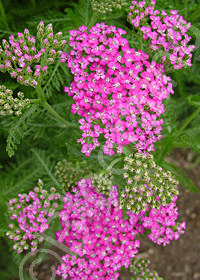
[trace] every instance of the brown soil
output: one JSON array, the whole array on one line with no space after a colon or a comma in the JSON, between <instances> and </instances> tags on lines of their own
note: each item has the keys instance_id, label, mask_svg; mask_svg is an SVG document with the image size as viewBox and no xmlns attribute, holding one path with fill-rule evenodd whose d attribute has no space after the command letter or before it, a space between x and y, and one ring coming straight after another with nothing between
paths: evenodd
<instances>
[{"instance_id":1,"label":"brown soil","mask_svg":"<svg viewBox=\"0 0 200 280\"><path fill-rule=\"evenodd\" d=\"M192 193L179 186L179 191L180 193L177 205L179 209L179 222L186 221L187 228L185 234L181 236L179 240L171 242L171 244L164 247L155 244L146 237L141 239L141 244L140 253L141 257L150 259L151 262L150 269L157 271L159 275L165 279L163 280L200 280L200 194ZM185 169L191 179L195 182L200 190L200 165L192 169L188 169L192 163L188 160L190 157L190 153L181 153L177 150L174 154L173 159L169 158L170 161L176 164L176 165ZM34 267L33 271L35 278L31 278L40 280L61 279L56 276L56 278L53 276L55 268L59 262L55 260L55 256L50 256L48 260L46 260L40 265ZM120 280L129 280L131 275L128 271L121 272ZM57 248L55 252L59 253Z\"/></svg>"}]
</instances>

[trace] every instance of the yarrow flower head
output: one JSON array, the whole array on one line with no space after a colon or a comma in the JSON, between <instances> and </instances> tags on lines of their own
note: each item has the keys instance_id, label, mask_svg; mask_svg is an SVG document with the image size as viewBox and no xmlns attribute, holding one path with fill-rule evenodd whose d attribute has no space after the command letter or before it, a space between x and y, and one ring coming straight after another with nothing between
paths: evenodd
<instances>
[{"instance_id":1,"label":"yarrow flower head","mask_svg":"<svg viewBox=\"0 0 200 280\"><path fill-rule=\"evenodd\" d=\"M25 29L24 33L18 33L17 39L12 34L7 42L4 38L2 41L2 48L0 45L0 71L4 73L5 72L9 72L12 78L16 78L19 83L27 86L31 86L36 87L38 84L38 82L42 83L42 79L47 72L48 68L48 65L52 64L61 56L63 47L66 43L66 40L61 40L62 32L60 32L54 35L53 33L52 24L50 24L45 27L42 21L38 26L37 41L34 36L31 36L28 29Z\"/></svg>"},{"instance_id":2,"label":"yarrow flower head","mask_svg":"<svg viewBox=\"0 0 200 280\"><path fill-rule=\"evenodd\" d=\"M73 49L70 54L64 53L61 60L63 62L67 61L67 66L71 68L71 72L75 75L70 87L66 87L65 90L75 101L71 108L72 114L76 113L82 117L79 121L81 130L83 131L82 138L78 140L82 145L82 151L86 156L90 155L91 151L100 145L99 138L103 135L105 139L104 153L112 156L115 152L119 153L123 153L123 146L133 142L136 145L137 149L150 151L154 150L154 143L161 138L161 133L163 120L159 118L164 111L164 106L161 101L174 91L170 82L170 78L165 75L163 65L148 61L148 54L135 50L129 47L128 40L121 36L127 32L114 26L108 26L103 23L96 25L87 31L87 27L82 26L77 30L70 30L70 45Z\"/></svg>"},{"instance_id":3,"label":"yarrow flower head","mask_svg":"<svg viewBox=\"0 0 200 280\"><path fill-rule=\"evenodd\" d=\"M124 265L127 269L131 264L133 258L132 267L135 262L135 257L138 251L140 244L136 238L138 234L144 234L147 228L151 233L147 236L155 243L164 245L169 244L171 240L179 238L180 234L184 233L185 223L176 224L178 213L176 203L177 196L174 196L173 202L160 207L160 209L151 209L148 205L145 210L137 214L130 211L126 212L126 221L123 217L123 211L119 209L118 200L118 191L117 186L113 186L107 198L97 192L90 179L82 179L78 184L77 188L73 188L74 195L67 193L63 199L64 204L63 209L59 214L62 229L56 233L56 238L70 248L71 253L62 257L63 263L57 268L57 274L66 279L70 276L70 279L96 279L118 279L119 275L118 271ZM150 272L150 277L157 276ZM143 271L140 276L143 276Z\"/></svg>"},{"instance_id":4,"label":"yarrow flower head","mask_svg":"<svg viewBox=\"0 0 200 280\"><path fill-rule=\"evenodd\" d=\"M146 1L132 1L132 5L133 4L130 8L130 12L128 16L129 21L137 28L138 28L142 31L144 40L149 40L150 44L150 49L152 52L160 50L161 54L161 62L166 62L172 65L174 69L180 69L184 67L192 66L191 61L192 56L192 52L196 46L187 44L192 39L187 34L188 29L190 28L191 24L186 22L186 20L181 16L180 16L176 10L171 10L169 14L163 10L161 12L155 9L155 1L153 0L149 6Z\"/></svg>"},{"instance_id":5,"label":"yarrow flower head","mask_svg":"<svg viewBox=\"0 0 200 280\"><path fill-rule=\"evenodd\" d=\"M96 191L99 193L102 193L104 195L109 195L109 193L112 189L113 184L112 182L114 178L114 177L111 172L107 171L105 171L98 174L94 174L92 179L91 181L93 186L96 187Z\"/></svg>"},{"instance_id":6,"label":"yarrow flower head","mask_svg":"<svg viewBox=\"0 0 200 280\"><path fill-rule=\"evenodd\" d=\"M138 223L138 218L132 213L131 222L123 219L122 212L118 207L118 203L117 198L118 194L117 187L113 186L112 190L110 191L108 199L101 194L97 193L90 180L83 179L78 183L78 187L74 189L75 194L66 193L66 195L63 199L64 202L63 209L59 214L62 230L56 233L57 240L66 244L72 252L72 256L69 255L63 256L63 263L57 268L57 274L66 279L70 276L70 279L98 279L118 279L119 275L118 270L124 265L127 269L130 264L130 259L134 257L138 251L140 245L139 241L135 239L141 227ZM74 252L78 256L73 256Z\"/></svg>"},{"instance_id":7,"label":"yarrow flower head","mask_svg":"<svg viewBox=\"0 0 200 280\"><path fill-rule=\"evenodd\" d=\"M178 209L176 205L177 196L174 196L174 198L173 202L164 206L162 206L158 209L153 209L147 208L147 215L143 215L143 213L141 213L141 217L140 219L144 228L149 229L150 229L150 233L148 236L148 238L159 245L161 245L165 246L171 242L171 240L177 240L185 231L186 226L185 222L180 223L176 223L176 220L178 216Z\"/></svg>"},{"instance_id":8,"label":"yarrow flower head","mask_svg":"<svg viewBox=\"0 0 200 280\"><path fill-rule=\"evenodd\" d=\"M68 162L66 159L62 159L64 160L58 162L55 168L56 168L56 170L55 175L59 177L59 180L63 187L65 191L68 191L72 189L77 186L77 182L81 180L82 177L88 176L88 177L92 176L92 168L87 166L86 167L84 162L76 162L74 165L72 162Z\"/></svg>"},{"instance_id":9,"label":"yarrow flower head","mask_svg":"<svg viewBox=\"0 0 200 280\"><path fill-rule=\"evenodd\" d=\"M174 196L178 194L178 190L174 187L176 187L178 183L172 176L170 172L166 172L160 167L156 165L151 154L147 155L143 153L137 153L134 155L125 157L124 162L125 160L124 168L125 172L123 175L126 182L125 190L121 191L120 206L121 207L125 206L133 212L138 214L141 210L145 210L147 207L159 209L163 205L170 204L174 200Z\"/></svg>"},{"instance_id":10,"label":"yarrow flower head","mask_svg":"<svg viewBox=\"0 0 200 280\"><path fill-rule=\"evenodd\" d=\"M16 116L20 116L24 110L26 110L30 105L30 100L28 99L24 99L24 95L22 92L18 92L17 95L17 97L13 97L13 91L9 89L8 90L5 86L1 85L0 88L0 115L3 116L12 115Z\"/></svg>"},{"instance_id":11,"label":"yarrow flower head","mask_svg":"<svg viewBox=\"0 0 200 280\"><path fill-rule=\"evenodd\" d=\"M114 0L116 1L110 0L91 0L92 7L95 13L98 13L96 14L104 16L108 13L110 13L114 10L112 9L121 9L123 5L124 6L126 5L126 1L124 0Z\"/></svg>"},{"instance_id":12,"label":"yarrow flower head","mask_svg":"<svg viewBox=\"0 0 200 280\"><path fill-rule=\"evenodd\" d=\"M60 199L60 195L56 193L54 188L51 188L51 193L43 189L43 182L39 179L38 187L34 188L34 191L31 191L27 194L18 194L18 198L11 199L9 202L9 211L10 217L13 222L9 225L10 229L7 233L7 236L15 242L13 249L20 253L30 248L32 252L36 250L39 243L43 241L42 233L49 228L49 223L48 218L52 217L58 205L56 202L56 200Z\"/></svg>"}]
</instances>

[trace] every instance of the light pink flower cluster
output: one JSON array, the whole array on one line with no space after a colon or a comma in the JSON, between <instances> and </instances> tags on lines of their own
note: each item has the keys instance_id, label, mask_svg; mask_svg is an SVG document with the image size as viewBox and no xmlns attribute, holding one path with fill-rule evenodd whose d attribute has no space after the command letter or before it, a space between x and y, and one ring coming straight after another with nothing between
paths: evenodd
<instances>
[{"instance_id":1,"label":"light pink flower cluster","mask_svg":"<svg viewBox=\"0 0 200 280\"><path fill-rule=\"evenodd\" d=\"M137 252L140 245L139 241L135 239L140 230L141 225L139 225L137 216L132 213L131 220L124 220L122 216L122 210L118 208L118 202L117 198L118 194L117 187L114 185L107 200L102 194L97 193L91 183L91 180L82 179L78 184L78 188L73 188L74 194L66 193L64 200L63 210L59 214L62 230L56 233L56 237L59 242L63 242L70 247L70 250L78 255L78 257L67 255L63 257L63 263L58 267L57 274L67 279L69 275L71 280L80 279L105 279L109 280L114 279L118 279L119 275L117 272L122 266L129 267L130 263L130 259L134 257Z\"/></svg>"},{"instance_id":2,"label":"light pink flower cluster","mask_svg":"<svg viewBox=\"0 0 200 280\"><path fill-rule=\"evenodd\" d=\"M66 41L61 39L62 35L61 31L55 35L53 33L52 24L50 24L44 29L44 23L40 22L38 26L38 31L37 36L39 40L40 47L38 51L37 41L35 37L30 35L29 30L25 29L24 33L18 33L17 40L12 34L9 38L8 42L3 38L2 44L3 48L0 47L0 71L5 72L9 72L12 78L16 78L18 82L25 85L30 86L36 87L42 76L47 73L48 65L54 63L55 59L57 59L61 56L62 52L61 50L66 43Z\"/></svg>"},{"instance_id":3,"label":"light pink flower cluster","mask_svg":"<svg viewBox=\"0 0 200 280\"><path fill-rule=\"evenodd\" d=\"M27 250L30 246L32 251L36 250L38 243L43 241L42 233L49 228L48 217L52 217L58 205L55 201L59 199L60 195L55 193L55 189L53 187L51 190L51 194L45 190L41 189L41 187L37 187L32 191L27 194L18 194L18 198L9 200L9 210L13 223L9 225L10 231L6 234L17 243L12 248L20 253L24 250ZM41 181L38 183L41 184Z\"/></svg>"},{"instance_id":4,"label":"light pink flower cluster","mask_svg":"<svg viewBox=\"0 0 200 280\"><path fill-rule=\"evenodd\" d=\"M154 143L161 138L161 132L163 120L158 118L164 111L164 106L161 101L173 92L169 77L164 74L164 66L147 60L149 56L141 51L137 51L129 47L128 40L122 37L126 32L113 26L108 26L101 22L87 31L87 27L83 26L78 29L70 31L70 45L73 49L69 54L65 53L60 61L65 62L67 59L67 65L75 76L70 88L66 87L65 90L75 101L71 108L73 114L77 113L84 118L79 120L81 130L83 131L82 138L78 140L82 145L82 151L87 157L95 147L100 145L99 138L102 134L106 139L103 152L112 156L116 147L117 153L122 153L123 146L135 142L137 149L150 151L154 150Z\"/></svg>"},{"instance_id":5,"label":"light pink flower cluster","mask_svg":"<svg viewBox=\"0 0 200 280\"><path fill-rule=\"evenodd\" d=\"M183 234L186 227L185 222L183 222L180 224L176 224L176 220L178 216L178 209L176 205L177 196L174 196L174 198L173 202L164 206L161 205L160 209L154 209L156 208L151 209L147 208L147 213L149 209L150 211L147 217L143 215L140 219L142 223L143 227L151 230L151 232L148 236L149 239L158 244L161 245L165 246L171 242L171 240L177 240L180 236L180 234Z\"/></svg>"},{"instance_id":6,"label":"light pink flower cluster","mask_svg":"<svg viewBox=\"0 0 200 280\"><path fill-rule=\"evenodd\" d=\"M158 52L160 49L162 52L162 57L161 61L163 62L167 61L172 65L174 69L180 69L183 67L191 66L192 52L196 46L187 44L192 39L187 34L188 27L190 29L191 24L186 22L186 20L181 16L180 16L176 10L171 10L169 14L163 10L161 12L155 9L155 2L157 1L152 0L150 5L147 4L146 1L132 1L132 5L130 8L130 12L128 16L130 22L137 28L139 27L143 34L143 39L145 40L150 39L150 50Z\"/></svg>"}]
</instances>

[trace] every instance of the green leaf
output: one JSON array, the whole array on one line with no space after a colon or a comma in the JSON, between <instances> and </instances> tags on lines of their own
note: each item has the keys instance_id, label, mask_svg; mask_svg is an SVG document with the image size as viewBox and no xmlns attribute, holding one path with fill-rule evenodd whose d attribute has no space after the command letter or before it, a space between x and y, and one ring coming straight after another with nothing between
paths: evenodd
<instances>
[{"instance_id":1,"label":"green leaf","mask_svg":"<svg viewBox=\"0 0 200 280\"><path fill-rule=\"evenodd\" d=\"M84 25L88 26L88 24L90 21L92 17L92 9L90 4L90 0L79 0L79 2L78 4L74 2L70 3L71 6L73 6L73 9L69 8L66 8L65 11L67 14L67 15L71 21L75 28L79 26Z\"/></svg>"},{"instance_id":2,"label":"green leaf","mask_svg":"<svg viewBox=\"0 0 200 280\"><path fill-rule=\"evenodd\" d=\"M6 236L6 234L8 231L8 229L4 228L3 229L1 224L0 226L0 237L2 237Z\"/></svg>"},{"instance_id":3,"label":"green leaf","mask_svg":"<svg viewBox=\"0 0 200 280\"><path fill-rule=\"evenodd\" d=\"M6 150L7 150L9 157L11 157L14 155L15 151L17 148L17 144L21 144L20 143L23 138L25 134L25 130L27 129L27 123L28 119L32 116L35 111L37 107L38 106L34 104L25 112L24 112L22 116L21 116L15 121L14 122L9 130L8 134Z\"/></svg>"},{"instance_id":4,"label":"green leaf","mask_svg":"<svg viewBox=\"0 0 200 280\"><path fill-rule=\"evenodd\" d=\"M53 172L52 172L54 165L54 163L52 163L50 157L45 153L47 152L37 149L32 149L33 154L34 154L37 159L39 164L41 164L44 169L45 173L51 178L52 182L53 183L57 186L60 186L60 184L56 179Z\"/></svg>"},{"instance_id":5,"label":"green leaf","mask_svg":"<svg viewBox=\"0 0 200 280\"><path fill-rule=\"evenodd\" d=\"M16 195L16 191L19 192L23 191L23 192L27 189L29 189L32 185L33 187L33 183L36 177L37 179L41 171L41 167L36 167L33 169L28 169L25 173L18 177L16 182L14 183L12 182L8 184L10 185L5 185L4 189L2 191L4 195L12 194L12 196L14 192Z\"/></svg>"},{"instance_id":6,"label":"green leaf","mask_svg":"<svg viewBox=\"0 0 200 280\"><path fill-rule=\"evenodd\" d=\"M189 134L184 134L179 137L179 141L175 142L174 141L174 145L175 147L184 148L192 148L190 149L194 150L200 154L200 139L199 135L198 137L193 137L192 134L188 135ZM191 140L192 138L192 142Z\"/></svg>"},{"instance_id":7,"label":"green leaf","mask_svg":"<svg viewBox=\"0 0 200 280\"><path fill-rule=\"evenodd\" d=\"M165 157L167 153L168 153L173 149L173 145L174 141L176 138L175 132L173 131L172 130L171 134L168 135L164 140L163 142L162 140L162 145L159 153L157 157L157 164L161 164Z\"/></svg>"},{"instance_id":8,"label":"green leaf","mask_svg":"<svg viewBox=\"0 0 200 280\"><path fill-rule=\"evenodd\" d=\"M51 97L55 92L59 92L64 85L67 84L67 80L69 76L68 68L62 63L61 63L59 59L56 64L51 67L51 69L49 66L49 72L47 76L47 79L44 80L45 84L43 88L43 92L44 92L47 98ZM68 42L67 44L63 51L66 52L68 47Z\"/></svg>"},{"instance_id":9,"label":"green leaf","mask_svg":"<svg viewBox=\"0 0 200 280\"><path fill-rule=\"evenodd\" d=\"M192 192L199 193L199 189L198 188L194 183L188 176L186 172L181 168L180 168L173 164L165 161L160 165L166 170L168 170L172 172L172 173L176 178L179 182L181 186L191 191Z\"/></svg>"},{"instance_id":10,"label":"green leaf","mask_svg":"<svg viewBox=\"0 0 200 280\"><path fill-rule=\"evenodd\" d=\"M191 95L187 97L187 102L191 105L196 106L200 106L200 95Z\"/></svg>"}]
</instances>

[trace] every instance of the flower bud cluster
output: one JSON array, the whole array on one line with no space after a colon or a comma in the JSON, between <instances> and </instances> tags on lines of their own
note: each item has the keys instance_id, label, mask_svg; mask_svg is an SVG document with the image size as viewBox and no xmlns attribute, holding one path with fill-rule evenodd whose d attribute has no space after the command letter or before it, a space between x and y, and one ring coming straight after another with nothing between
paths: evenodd
<instances>
[{"instance_id":1,"label":"flower bud cluster","mask_svg":"<svg viewBox=\"0 0 200 280\"><path fill-rule=\"evenodd\" d=\"M101 174L94 174L92 179L91 180L93 186L96 187L96 191L99 193L102 193L104 195L108 195L109 193L112 189L113 184L112 182L114 178L111 172L107 171L105 171L105 172Z\"/></svg>"},{"instance_id":2,"label":"flower bud cluster","mask_svg":"<svg viewBox=\"0 0 200 280\"><path fill-rule=\"evenodd\" d=\"M48 218L52 217L58 205L55 201L60 199L60 195L56 193L54 188L51 188L51 193L43 189L43 184L41 180L38 181L38 187L34 187L34 191L31 191L27 194L18 194L18 198L11 199L9 202L9 211L10 217L13 222L9 225L10 229L7 233L8 237L15 242L13 249L20 253L30 248L32 252L36 250L39 243L43 241L42 233L49 228Z\"/></svg>"},{"instance_id":3,"label":"flower bud cluster","mask_svg":"<svg viewBox=\"0 0 200 280\"><path fill-rule=\"evenodd\" d=\"M66 280L69 276L71 280L80 279L118 279L119 275L117 272L122 266L129 267L131 258L135 257L140 245L139 241L135 239L141 226L139 225L137 216L132 213L131 220L123 220L122 210L118 208L118 202L117 198L118 194L117 186L114 185L107 200L102 194L97 193L90 180L83 179L78 183L78 187L73 189L74 195L67 193L63 200L64 202L63 209L59 214L62 230L56 233L56 237L59 242L65 243L76 256L67 255L62 257L63 263L57 268L57 274L60 275Z\"/></svg>"},{"instance_id":4,"label":"flower bud cluster","mask_svg":"<svg viewBox=\"0 0 200 280\"><path fill-rule=\"evenodd\" d=\"M28 99L24 99L24 95L22 92L18 92L16 98L13 97L13 91L9 89L8 90L5 86L1 85L0 88L0 116L5 116L10 115L19 116L21 115L23 110L27 109L30 105L30 100Z\"/></svg>"},{"instance_id":5,"label":"flower bud cluster","mask_svg":"<svg viewBox=\"0 0 200 280\"><path fill-rule=\"evenodd\" d=\"M103 135L105 139L104 153L112 156L115 152L119 153L123 153L123 146L132 143L136 144L137 149L150 151L154 150L154 143L161 138L161 134L163 119L158 118L164 111L164 106L161 101L167 98L168 94L173 93L172 85L169 78L164 73L164 66L153 61L149 63L147 54L129 47L128 40L121 37L127 32L114 26L108 26L103 23L97 24L87 31L87 27L82 26L77 30L70 30L70 45L73 49L70 54L66 53L62 56L61 62L67 61L67 65L75 76L70 88L65 87L65 91L74 99L75 103L71 108L71 113L76 113L82 117L79 121L81 130L83 131L82 138L77 141L82 143L82 151L86 156L90 155L91 151L100 145L99 138Z\"/></svg>"},{"instance_id":6,"label":"flower bud cluster","mask_svg":"<svg viewBox=\"0 0 200 280\"><path fill-rule=\"evenodd\" d=\"M130 12L128 16L129 21L137 28L138 28L142 31L144 40L149 40L150 44L150 50L153 52L158 52L160 49L162 53L161 62L166 62L172 65L174 69L180 69L184 67L192 66L191 61L192 56L192 52L196 46L187 44L192 39L187 34L188 28L190 28L191 24L186 22L186 20L181 16L180 16L176 10L171 10L169 14L163 10L161 12L155 9L155 2L157 1L152 0L150 5L147 4L146 1L132 1L132 5L130 8Z\"/></svg>"},{"instance_id":7,"label":"flower bud cluster","mask_svg":"<svg viewBox=\"0 0 200 280\"><path fill-rule=\"evenodd\" d=\"M143 215L142 215L140 219L144 228L149 229L150 229L150 233L148 236L148 238L159 245L161 245L165 246L171 242L171 240L177 240L180 236L180 235L184 233L184 228L185 230L186 226L185 222L180 223L176 223L176 220L178 216L178 209L176 205L177 196L174 196L174 198L173 202L164 206L161 205L160 209L155 209L147 208L147 213L149 210L149 214L147 216Z\"/></svg>"},{"instance_id":8,"label":"flower bud cluster","mask_svg":"<svg viewBox=\"0 0 200 280\"><path fill-rule=\"evenodd\" d=\"M56 170L55 175L59 177L59 180L62 185L62 186L66 191L73 188L77 186L77 182L81 180L80 179L86 176L91 176L92 174L92 169L89 167L85 167L85 165L84 164L83 169L79 162L79 164L75 166L73 163L69 162L65 159L62 159L64 160L58 162L55 168L56 168Z\"/></svg>"},{"instance_id":9,"label":"flower bud cluster","mask_svg":"<svg viewBox=\"0 0 200 280\"><path fill-rule=\"evenodd\" d=\"M92 7L94 12L98 14L100 14L104 16L107 14L105 13L110 13L114 10L112 9L121 9L122 7L122 6L126 5L126 1L124 0L114 0L116 1L110 0L91 0Z\"/></svg>"},{"instance_id":10,"label":"flower bud cluster","mask_svg":"<svg viewBox=\"0 0 200 280\"><path fill-rule=\"evenodd\" d=\"M2 41L2 48L0 45L0 72L9 72L12 78L16 78L19 83L23 85L37 87L38 81L42 81L42 79L47 72L48 65L53 63L57 59L61 56L63 47L66 43L65 39L61 41L62 33L60 32L54 35L53 33L52 24L50 24L45 27L43 22L39 23L38 28L37 39L33 36L31 36L28 29L25 29L24 33L18 33L17 39L12 34L7 42L4 38Z\"/></svg>"},{"instance_id":11,"label":"flower bud cluster","mask_svg":"<svg viewBox=\"0 0 200 280\"><path fill-rule=\"evenodd\" d=\"M151 272L148 268L149 263L150 265L150 261L146 259L139 259L135 258L131 260L130 270L134 275L134 277L129 278L132 280L163 280L163 278L159 277L157 273L158 272L152 271Z\"/></svg>"},{"instance_id":12,"label":"flower bud cluster","mask_svg":"<svg viewBox=\"0 0 200 280\"><path fill-rule=\"evenodd\" d=\"M125 186L125 190L121 192L120 205L121 207L125 205L129 209L133 212L138 213L142 210L146 209L148 204L152 208L159 209L163 205L169 204L174 200L174 195L178 195L178 190L174 187L176 187L178 183L172 176L170 172L166 172L160 167L156 165L153 159L153 155L147 155L143 153L136 153L133 157L132 155L125 157L124 162L125 160L124 168L126 172L122 174L126 180L127 185Z\"/></svg>"}]
</instances>

